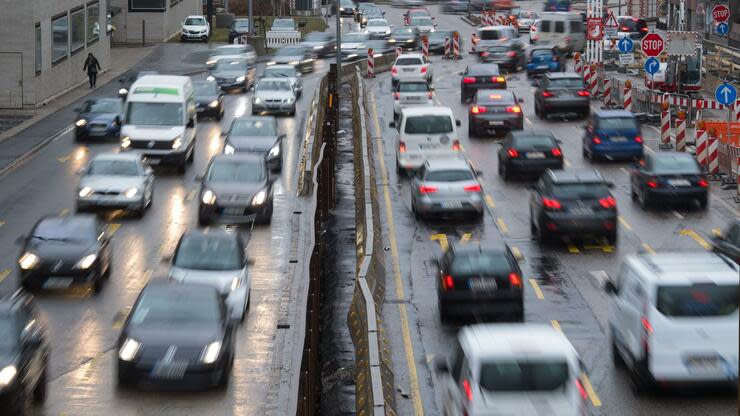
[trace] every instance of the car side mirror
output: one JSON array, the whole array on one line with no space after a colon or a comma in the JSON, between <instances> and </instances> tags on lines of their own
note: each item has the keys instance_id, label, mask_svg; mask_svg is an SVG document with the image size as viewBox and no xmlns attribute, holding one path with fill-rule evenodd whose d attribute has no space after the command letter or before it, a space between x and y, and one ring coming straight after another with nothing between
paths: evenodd
<instances>
[{"instance_id":1,"label":"car side mirror","mask_svg":"<svg viewBox=\"0 0 740 416\"><path fill-rule=\"evenodd\" d=\"M26 242L27 236L25 235L21 235L16 238L15 243L17 245L21 245Z\"/></svg>"},{"instance_id":2,"label":"car side mirror","mask_svg":"<svg viewBox=\"0 0 740 416\"><path fill-rule=\"evenodd\" d=\"M280 134L278 137L279 140L283 140L288 136L285 134Z\"/></svg>"},{"instance_id":3,"label":"car side mirror","mask_svg":"<svg viewBox=\"0 0 740 416\"><path fill-rule=\"evenodd\" d=\"M187 123L186 126L186 128L194 128L195 126L195 122L193 118L190 118Z\"/></svg>"},{"instance_id":4,"label":"car side mirror","mask_svg":"<svg viewBox=\"0 0 740 416\"><path fill-rule=\"evenodd\" d=\"M618 294L618 290L617 288L611 280L606 280L604 284L604 289L607 293L611 294L616 295Z\"/></svg>"},{"instance_id":5,"label":"car side mirror","mask_svg":"<svg viewBox=\"0 0 740 416\"><path fill-rule=\"evenodd\" d=\"M450 370L449 371L449 366L446 359L442 358L437 358L439 359L436 359L434 364L435 372L439 374L449 374Z\"/></svg>"},{"instance_id":6,"label":"car side mirror","mask_svg":"<svg viewBox=\"0 0 740 416\"><path fill-rule=\"evenodd\" d=\"M394 121L390 121L392 122L389 122L388 126L391 128L396 128L396 123Z\"/></svg>"},{"instance_id":7,"label":"car side mirror","mask_svg":"<svg viewBox=\"0 0 740 416\"><path fill-rule=\"evenodd\" d=\"M461 126L461 121L458 119L455 120L456 126Z\"/></svg>"}]
</instances>

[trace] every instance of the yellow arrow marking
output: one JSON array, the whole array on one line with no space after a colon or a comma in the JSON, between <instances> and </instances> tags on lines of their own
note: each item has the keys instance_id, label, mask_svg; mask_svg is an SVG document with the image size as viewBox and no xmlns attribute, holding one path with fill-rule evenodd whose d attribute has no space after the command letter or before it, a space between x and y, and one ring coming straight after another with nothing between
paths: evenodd
<instances>
[{"instance_id":1,"label":"yellow arrow marking","mask_svg":"<svg viewBox=\"0 0 740 416\"><path fill-rule=\"evenodd\" d=\"M631 225L627 222L625 218L621 216L618 216L618 219L621 224L627 229L631 231L633 229Z\"/></svg>"},{"instance_id":2,"label":"yellow arrow marking","mask_svg":"<svg viewBox=\"0 0 740 416\"><path fill-rule=\"evenodd\" d=\"M440 247L443 252L447 250L448 248L448 240L446 234L434 234L430 236L430 240L435 240L439 242Z\"/></svg>"},{"instance_id":3,"label":"yellow arrow marking","mask_svg":"<svg viewBox=\"0 0 740 416\"><path fill-rule=\"evenodd\" d=\"M110 223L112 224L108 224L107 228L109 235L113 236L112 235L121 227L121 224L117 223Z\"/></svg>"},{"instance_id":4,"label":"yellow arrow marking","mask_svg":"<svg viewBox=\"0 0 740 416\"><path fill-rule=\"evenodd\" d=\"M647 243L642 243L642 247L646 250L645 251L652 255L656 254L655 250Z\"/></svg>"},{"instance_id":5,"label":"yellow arrow marking","mask_svg":"<svg viewBox=\"0 0 740 416\"><path fill-rule=\"evenodd\" d=\"M490 209L495 209L496 207L494 200L491 195L486 195L485 198L486 203Z\"/></svg>"},{"instance_id":6,"label":"yellow arrow marking","mask_svg":"<svg viewBox=\"0 0 740 416\"><path fill-rule=\"evenodd\" d=\"M693 239L706 250L711 250L712 246L697 233L693 230L689 229L685 229L680 231L680 234L683 235L691 237Z\"/></svg>"},{"instance_id":7,"label":"yellow arrow marking","mask_svg":"<svg viewBox=\"0 0 740 416\"><path fill-rule=\"evenodd\" d=\"M471 233L464 233L461 238L461 242L464 243L468 242L471 239L472 235Z\"/></svg>"}]
</instances>

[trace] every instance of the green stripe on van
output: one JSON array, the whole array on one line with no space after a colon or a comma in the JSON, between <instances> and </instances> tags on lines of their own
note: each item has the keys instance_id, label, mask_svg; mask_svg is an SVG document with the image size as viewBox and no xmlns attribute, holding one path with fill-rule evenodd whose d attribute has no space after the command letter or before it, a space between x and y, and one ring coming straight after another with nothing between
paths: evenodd
<instances>
[{"instance_id":1,"label":"green stripe on van","mask_svg":"<svg viewBox=\"0 0 740 416\"><path fill-rule=\"evenodd\" d=\"M154 87L137 87L133 92L133 94L163 94L170 95L179 96L179 92L177 88Z\"/></svg>"}]
</instances>

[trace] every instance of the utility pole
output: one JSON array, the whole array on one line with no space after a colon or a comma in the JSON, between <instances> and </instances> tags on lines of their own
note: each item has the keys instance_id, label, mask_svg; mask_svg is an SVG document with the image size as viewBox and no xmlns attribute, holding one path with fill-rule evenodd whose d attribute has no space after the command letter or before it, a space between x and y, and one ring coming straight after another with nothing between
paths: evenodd
<instances>
[{"instance_id":1,"label":"utility pole","mask_svg":"<svg viewBox=\"0 0 740 416\"><path fill-rule=\"evenodd\" d=\"M210 26L211 25L213 24L212 18L213 20L213 0L207 0L207 20ZM211 33L213 32L211 29Z\"/></svg>"},{"instance_id":2,"label":"utility pole","mask_svg":"<svg viewBox=\"0 0 740 416\"><path fill-rule=\"evenodd\" d=\"M342 32L341 20L339 11L339 7L340 0L334 0L336 21L336 72L337 70L336 78L337 80L336 85L339 86L341 85L341 60L342 56L341 49L341 30Z\"/></svg>"},{"instance_id":3,"label":"utility pole","mask_svg":"<svg viewBox=\"0 0 740 416\"><path fill-rule=\"evenodd\" d=\"M253 12L253 0L248 0L248 8L249 30L249 38L256 34L254 27Z\"/></svg>"}]
</instances>

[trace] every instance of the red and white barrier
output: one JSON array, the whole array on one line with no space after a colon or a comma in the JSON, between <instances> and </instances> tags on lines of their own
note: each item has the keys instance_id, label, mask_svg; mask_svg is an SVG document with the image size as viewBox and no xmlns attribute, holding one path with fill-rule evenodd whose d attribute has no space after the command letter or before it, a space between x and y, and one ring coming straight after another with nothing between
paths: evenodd
<instances>
[{"instance_id":1,"label":"red and white barrier","mask_svg":"<svg viewBox=\"0 0 740 416\"><path fill-rule=\"evenodd\" d=\"M740 100L733 105L733 111L734 115L732 119L736 122L740 122Z\"/></svg>"},{"instance_id":2,"label":"red and white barrier","mask_svg":"<svg viewBox=\"0 0 740 416\"><path fill-rule=\"evenodd\" d=\"M476 53L477 45L479 40L476 33L472 33L474 34L471 34L471 53L475 54Z\"/></svg>"},{"instance_id":3,"label":"red and white barrier","mask_svg":"<svg viewBox=\"0 0 740 416\"><path fill-rule=\"evenodd\" d=\"M696 156L697 162L702 168L706 168L708 164L707 161L708 134L706 130L697 128L696 133Z\"/></svg>"},{"instance_id":4,"label":"red and white barrier","mask_svg":"<svg viewBox=\"0 0 740 416\"><path fill-rule=\"evenodd\" d=\"M368 48L367 65L367 77L369 78L373 78L375 77L374 72L374 53L372 48Z\"/></svg>"},{"instance_id":5,"label":"red and white barrier","mask_svg":"<svg viewBox=\"0 0 740 416\"><path fill-rule=\"evenodd\" d=\"M670 112L667 108L661 111L661 131L659 149L668 149L672 148L670 134Z\"/></svg>"},{"instance_id":6,"label":"red and white barrier","mask_svg":"<svg viewBox=\"0 0 740 416\"><path fill-rule=\"evenodd\" d=\"M583 77L585 88L590 91L590 85L591 73L590 66L588 63L584 63L583 68Z\"/></svg>"},{"instance_id":7,"label":"red and white barrier","mask_svg":"<svg viewBox=\"0 0 740 416\"><path fill-rule=\"evenodd\" d=\"M604 77L603 80L603 97L602 95L604 105L611 105L611 81L608 77Z\"/></svg>"},{"instance_id":8,"label":"red and white barrier","mask_svg":"<svg viewBox=\"0 0 740 416\"><path fill-rule=\"evenodd\" d=\"M574 62L574 69L577 74L583 78L583 64L582 59L580 56L576 56Z\"/></svg>"},{"instance_id":9,"label":"red and white barrier","mask_svg":"<svg viewBox=\"0 0 740 416\"><path fill-rule=\"evenodd\" d=\"M454 59L461 59L460 52L459 36L455 34L453 36L453 49Z\"/></svg>"},{"instance_id":10,"label":"red and white barrier","mask_svg":"<svg viewBox=\"0 0 740 416\"><path fill-rule=\"evenodd\" d=\"M676 146L676 150L680 152L685 152L686 142L686 123L685 114L682 118L680 113L676 123L676 133L675 138Z\"/></svg>"},{"instance_id":11,"label":"red and white barrier","mask_svg":"<svg viewBox=\"0 0 740 416\"><path fill-rule=\"evenodd\" d=\"M396 58L402 54L403 52L402 47L397 47L396 46L395 51Z\"/></svg>"},{"instance_id":12,"label":"red and white barrier","mask_svg":"<svg viewBox=\"0 0 740 416\"><path fill-rule=\"evenodd\" d=\"M708 160L708 172L712 177L716 177L719 173L719 139L715 137L710 136L708 139L708 148L707 152Z\"/></svg>"},{"instance_id":13,"label":"red and white barrier","mask_svg":"<svg viewBox=\"0 0 740 416\"><path fill-rule=\"evenodd\" d=\"M631 83L626 83L624 89L624 93L623 106L626 111L630 111L631 112L633 107L632 92Z\"/></svg>"},{"instance_id":14,"label":"red and white barrier","mask_svg":"<svg viewBox=\"0 0 740 416\"><path fill-rule=\"evenodd\" d=\"M450 50L451 52L450 38L446 37L444 43L444 58L446 59L450 59Z\"/></svg>"},{"instance_id":15,"label":"red and white barrier","mask_svg":"<svg viewBox=\"0 0 740 416\"><path fill-rule=\"evenodd\" d=\"M424 57L428 60L429 56L429 40L428 36L424 35L423 37L422 35L422 53Z\"/></svg>"},{"instance_id":16,"label":"red and white barrier","mask_svg":"<svg viewBox=\"0 0 740 416\"><path fill-rule=\"evenodd\" d=\"M596 65L592 64L591 67L590 72L589 91L592 97L597 97L599 94L598 85L598 74L597 70Z\"/></svg>"}]
</instances>

